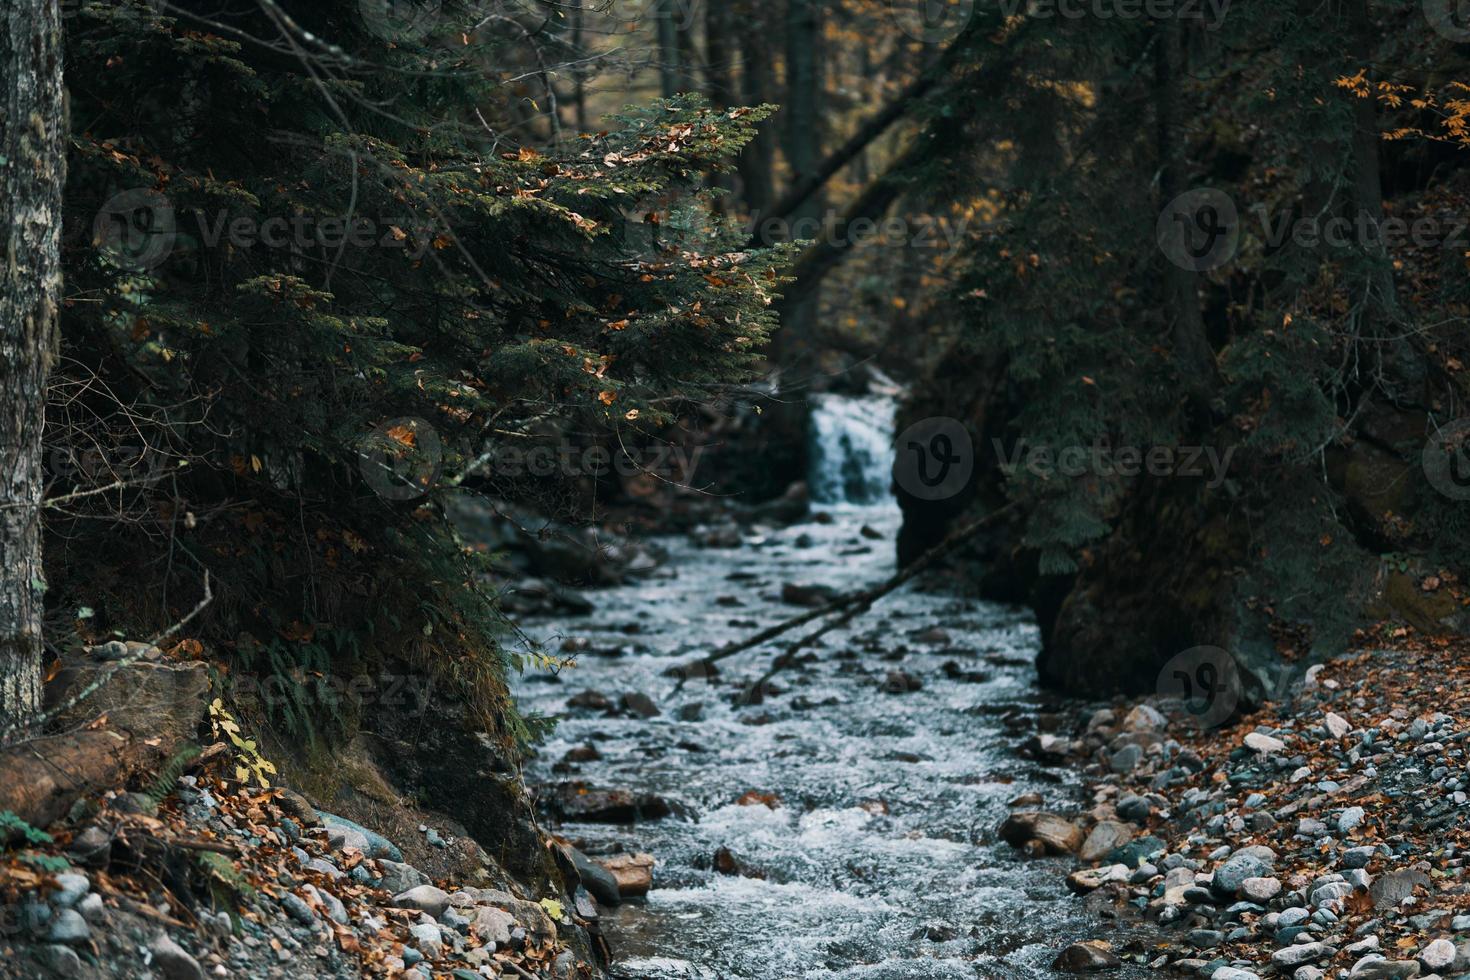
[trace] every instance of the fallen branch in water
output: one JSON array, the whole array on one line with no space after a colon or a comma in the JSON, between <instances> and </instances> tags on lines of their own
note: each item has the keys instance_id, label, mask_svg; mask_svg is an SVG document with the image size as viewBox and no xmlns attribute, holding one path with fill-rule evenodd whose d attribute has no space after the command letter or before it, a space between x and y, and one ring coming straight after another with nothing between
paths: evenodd
<instances>
[{"instance_id":1,"label":"fallen branch in water","mask_svg":"<svg viewBox=\"0 0 1470 980\"><path fill-rule=\"evenodd\" d=\"M871 608L874 603L930 567L980 531L992 526L1019 506L1012 502L957 529L913 562L879 585L835 599L825 605L761 631L747 639L729 644L709 656L667 669L665 675L678 677L681 685L690 678L712 675L714 663L761 645L798 627L835 613L842 615L788 646L758 683L762 684L772 675L792 662L797 652L839 626L844 625Z\"/></svg>"}]
</instances>

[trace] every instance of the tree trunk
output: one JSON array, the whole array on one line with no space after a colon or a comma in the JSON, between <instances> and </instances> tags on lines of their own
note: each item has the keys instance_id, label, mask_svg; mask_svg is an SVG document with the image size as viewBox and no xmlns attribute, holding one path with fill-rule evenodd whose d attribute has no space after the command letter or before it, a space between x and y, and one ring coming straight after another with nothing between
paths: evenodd
<instances>
[{"instance_id":1,"label":"tree trunk","mask_svg":"<svg viewBox=\"0 0 1470 980\"><path fill-rule=\"evenodd\" d=\"M661 92L662 98L669 99L678 94L680 87L680 49L679 32L677 23L678 5L675 0L657 0L655 7Z\"/></svg>"},{"instance_id":2,"label":"tree trunk","mask_svg":"<svg viewBox=\"0 0 1470 980\"><path fill-rule=\"evenodd\" d=\"M733 33L734 10L730 3L716 1L705 9L705 71L706 93L712 107L720 111L728 110L733 104L735 94L731 73L731 40ZM716 197L714 204L716 210L723 213L729 205L728 192L733 191L733 181L729 174L713 174L709 180L710 186L727 192Z\"/></svg>"},{"instance_id":3,"label":"tree trunk","mask_svg":"<svg viewBox=\"0 0 1470 980\"><path fill-rule=\"evenodd\" d=\"M792 187L800 187L815 178L821 158L820 102L821 98L819 0L790 0L787 8L785 137L784 146ZM811 342L817 314L817 296L809 292L798 299L787 298L782 305L782 323L774 341L774 359L782 371L782 389L788 389L790 380L805 386L804 374L813 354ZM790 213L792 238L822 239L823 202L819 194L811 194Z\"/></svg>"},{"instance_id":4,"label":"tree trunk","mask_svg":"<svg viewBox=\"0 0 1470 980\"><path fill-rule=\"evenodd\" d=\"M745 105L755 106L771 102L774 86L773 72L769 54L770 37L760 7L751 3L741 7L743 28L740 39L742 55L741 96ZM738 169L741 180L743 201L750 214L756 215L765 211L773 198L773 172L774 140L769 126L762 126L740 155Z\"/></svg>"},{"instance_id":5,"label":"tree trunk","mask_svg":"<svg viewBox=\"0 0 1470 980\"><path fill-rule=\"evenodd\" d=\"M577 66L574 75L574 100L575 122L579 133L588 133L591 128L588 123L586 99L586 81L583 66ZM585 15L581 0L576 0L570 11L572 48L578 58L585 57L584 48L585 34L584 27Z\"/></svg>"},{"instance_id":6,"label":"tree trunk","mask_svg":"<svg viewBox=\"0 0 1470 980\"><path fill-rule=\"evenodd\" d=\"M1210 397L1216 382L1215 358L1206 334L1198 293L1199 273L1166 262L1166 292L1174 319L1173 347L1177 365L1191 405L1203 424L1208 424ZM1183 28L1178 18L1170 18L1158 23L1159 36L1155 56L1155 96L1161 206L1165 206L1186 189L1184 183L1185 137L1178 130L1178 93L1183 80Z\"/></svg>"},{"instance_id":7,"label":"tree trunk","mask_svg":"<svg viewBox=\"0 0 1470 980\"><path fill-rule=\"evenodd\" d=\"M46 379L54 355L60 279L61 196L64 178L64 108L60 10L56 0L6 0L0 37L0 73L5 80L5 105L0 117L0 224L7 236L3 285L0 289L0 731L35 715L40 703L44 582L41 558L40 502L43 486L41 438L45 414Z\"/></svg>"}]
</instances>

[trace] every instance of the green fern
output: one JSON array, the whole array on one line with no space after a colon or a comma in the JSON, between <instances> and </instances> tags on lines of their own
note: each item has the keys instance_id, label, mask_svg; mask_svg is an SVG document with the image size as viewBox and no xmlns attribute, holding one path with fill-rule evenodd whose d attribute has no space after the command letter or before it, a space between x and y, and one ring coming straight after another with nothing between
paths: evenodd
<instances>
[{"instance_id":1,"label":"green fern","mask_svg":"<svg viewBox=\"0 0 1470 980\"><path fill-rule=\"evenodd\" d=\"M182 775L189 764L201 754L201 749L196 745L190 744L175 753L163 767L145 793L155 807L161 805L164 800L174 792Z\"/></svg>"}]
</instances>

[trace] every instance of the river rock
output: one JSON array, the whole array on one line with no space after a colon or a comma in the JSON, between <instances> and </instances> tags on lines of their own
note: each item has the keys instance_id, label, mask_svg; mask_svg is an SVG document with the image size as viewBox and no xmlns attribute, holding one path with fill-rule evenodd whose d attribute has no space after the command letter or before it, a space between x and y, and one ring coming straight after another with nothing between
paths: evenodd
<instances>
[{"instance_id":1,"label":"river rock","mask_svg":"<svg viewBox=\"0 0 1470 980\"><path fill-rule=\"evenodd\" d=\"M622 896L617 879L611 872L600 864L592 860L579 850L572 848L571 854L574 865L583 885L591 895L604 905L615 906L621 903Z\"/></svg>"},{"instance_id":2,"label":"river rock","mask_svg":"<svg viewBox=\"0 0 1470 980\"><path fill-rule=\"evenodd\" d=\"M395 907L419 910L437 918L449 906L449 894L434 885L421 885L393 896L393 903Z\"/></svg>"},{"instance_id":3,"label":"river rock","mask_svg":"<svg viewBox=\"0 0 1470 980\"><path fill-rule=\"evenodd\" d=\"M650 794L635 794L625 790L589 788L582 783L560 783L553 792L552 802L558 813L564 820L605 823L632 823L641 820L656 820L669 816L673 811L667 801Z\"/></svg>"},{"instance_id":4,"label":"river rock","mask_svg":"<svg viewBox=\"0 0 1470 980\"><path fill-rule=\"evenodd\" d=\"M507 912L498 908L486 906L476 909L469 928L482 943L495 943L500 946L509 943L512 931L517 925L515 918Z\"/></svg>"},{"instance_id":5,"label":"river rock","mask_svg":"<svg viewBox=\"0 0 1470 980\"><path fill-rule=\"evenodd\" d=\"M1419 953L1417 959L1426 969L1432 972L1447 970L1456 960L1456 949L1453 943L1445 939L1436 939L1424 947Z\"/></svg>"},{"instance_id":6,"label":"river rock","mask_svg":"<svg viewBox=\"0 0 1470 980\"><path fill-rule=\"evenodd\" d=\"M407 863L385 859L379 859L377 864L382 876L381 888L391 894L400 894L422 885L432 884L430 878L417 868Z\"/></svg>"},{"instance_id":7,"label":"river rock","mask_svg":"<svg viewBox=\"0 0 1470 980\"><path fill-rule=\"evenodd\" d=\"M1411 896L1416 888L1429 889L1432 885L1431 879L1421 871L1409 869L1386 872L1375 879L1368 890L1376 908L1383 910L1397 908L1402 901Z\"/></svg>"},{"instance_id":8,"label":"river rock","mask_svg":"<svg viewBox=\"0 0 1470 980\"><path fill-rule=\"evenodd\" d=\"M598 863L615 878L620 895L625 898L646 895L651 888L652 872L655 860L650 854L635 854L633 855L619 855L604 859Z\"/></svg>"},{"instance_id":9,"label":"river rock","mask_svg":"<svg viewBox=\"0 0 1470 980\"><path fill-rule=\"evenodd\" d=\"M1246 900L1254 903L1264 905L1282 891L1282 883L1274 877L1252 877L1246 879L1242 882L1237 894Z\"/></svg>"},{"instance_id":10,"label":"river rock","mask_svg":"<svg viewBox=\"0 0 1470 980\"><path fill-rule=\"evenodd\" d=\"M1370 954L1357 962L1348 975L1355 980L1409 980L1420 976L1421 966L1417 961L1390 961L1376 954Z\"/></svg>"},{"instance_id":11,"label":"river rock","mask_svg":"<svg viewBox=\"0 0 1470 980\"><path fill-rule=\"evenodd\" d=\"M69 980L83 976L83 965L77 953L65 945L53 944L39 947L35 954L42 966L55 976Z\"/></svg>"},{"instance_id":12,"label":"river rock","mask_svg":"<svg viewBox=\"0 0 1470 980\"><path fill-rule=\"evenodd\" d=\"M176 943L167 934L159 932L150 949L153 964L166 980L204 980L205 974L199 962L190 954Z\"/></svg>"},{"instance_id":13,"label":"river rock","mask_svg":"<svg viewBox=\"0 0 1470 980\"><path fill-rule=\"evenodd\" d=\"M1328 711L1324 718L1324 724L1330 736L1335 739L1339 739L1352 732L1352 726L1348 721L1335 713Z\"/></svg>"},{"instance_id":14,"label":"river rock","mask_svg":"<svg viewBox=\"0 0 1470 980\"><path fill-rule=\"evenodd\" d=\"M431 923L422 923L410 927L409 931L413 938L416 947L430 960L438 959L443 954L443 939L438 926Z\"/></svg>"},{"instance_id":15,"label":"river rock","mask_svg":"<svg viewBox=\"0 0 1470 980\"><path fill-rule=\"evenodd\" d=\"M69 908L77 904L90 890L90 882L86 875L75 873L64 873L56 876L55 881L59 889L51 895L49 901L58 908Z\"/></svg>"},{"instance_id":16,"label":"river rock","mask_svg":"<svg viewBox=\"0 0 1470 980\"><path fill-rule=\"evenodd\" d=\"M1089 833L1080 849L1079 858L1085 863L1097 863L1114 850L1129 842L1134 836L1131 828L1126 824L1113 821L1100 821Z\"/></svg>"},{"instance_id":17,"label":"river rock","mask_svg":"<svg viewBox=\"0 0 1470 980\"><path fill-rule=\"evenodd\" d=\"M1112 950L1110 945L1103 941L1085 941L1072 944L1062 951L1053 963L1053 968L1063 972L1076 974L1105 971L1119 968L1122 964L1121 960Z\"/></svg>"},{"instance_id":18,"label":"river rock","mask_svg":"<svg viewBox=\"0 0 1470 980\"><path fill-rule=\"evenodd\" d=\"M75 909L63 909L51 918L46 938L49 942L75 945L87 942L91 935L90 928L84 918Z\"/></svg>"},{"instance_id":19,"label":"river rock","mask_svg":"<svg viewBox=\"0 0 1470 980\"><path fill-rule=\"evenodd\" d=\"M1332 950L1324 942L1312 942L1284 947L1271 954L1271 962L1279 968L1285 968L1289 969L1319 960L1331 955Z\"/></svg>"},{"instance_id":20,"label":"river rock","mask_svg":"<svg viewBox=\"0 0 1470 980\"><path fill-rule=\"evenodd\" d=\"M1257 732L1250 732L1244 738L1244 745L1256 752L1263 755L1271 755L1278 754L1284 751L1286 747L1285 743L1279 739Z\"/></svg>"},{"instance_id":21,"label":"river rock","mask_svg":"<svg viewBox=\"0 0 1470 980\"><path fill-rule=\"evenodd\" d=\"M1024 848L1031 841L1038 841L1048 854L1071 854L1077 852L1086 840L1081 828L1066 818L1046 811L1023 811L1009 815L998 828L998 836L1016 849Z\"/></svg>"},{"instance_id":22,"label":"river rock","mask_svg":"<svg viewBox=\"0 0 1470 980\"><path fill-rule=\"evenodd\" d=\"M333 843L332 847L355 846L362 850L366 857L401 862L404 858L399 848L382 835L350 820L322 811L320 817L329 832L329 840L335 841L339 834L344 840L343 844Z\"/></svg>"},{"instance_id":23,"label":"river rock","mask_svg":"<svg viewBox=\"0 0 1470 980\"><path fill-rule=\"evenodd\" d=\"M1214 872L1213 887L1218 891L1232 896L1239 892L1247 878L1256 878L1269 877L1273 867L1273 861L1266 858L1265 854L1253 849L1245 849L1234 854Z\"/></svg>"}]
</instances>

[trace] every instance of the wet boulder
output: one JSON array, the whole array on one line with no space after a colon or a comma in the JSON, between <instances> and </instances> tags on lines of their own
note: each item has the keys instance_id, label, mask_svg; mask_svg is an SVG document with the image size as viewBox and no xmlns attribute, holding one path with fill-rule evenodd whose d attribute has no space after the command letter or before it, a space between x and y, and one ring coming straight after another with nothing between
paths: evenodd
<instances>
[{"instance_id":1,"label":"wet boulder","mask_svg":"<svg viewBox=\"0 0 1470 980\"><path fill-rule=\"evenodd\" d=\"M1037 845L1046 854L1074 854L1081 848L1085 839L1082 829L1066 817L1045 811L1022 811L1010 815L1001 824L997 832L999 837L1014 848L1022 849Z\"/></svg>"}]
</instances>

